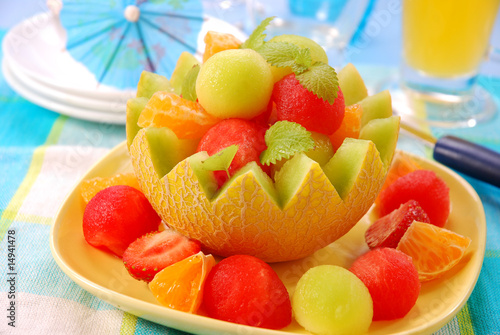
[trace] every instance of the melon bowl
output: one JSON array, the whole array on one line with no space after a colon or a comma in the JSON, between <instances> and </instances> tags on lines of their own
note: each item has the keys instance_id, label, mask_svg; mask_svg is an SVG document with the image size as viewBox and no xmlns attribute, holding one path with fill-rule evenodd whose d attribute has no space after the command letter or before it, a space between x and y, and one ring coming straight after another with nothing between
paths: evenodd
<instances>
[{"instance_id":1,"label":"melon bowl","mask_svg":"<svg viewBox=\"0 0 500 335\"><path fill-rule=\"evenodd\" d=\"M167 226L183 234L201 242L206 251L224 257L236 254L246 254L255 256L267 262L280 262L303 258L326 246L346 234L368 211L381 189L395 150L399 128L399 117L390 116L368 120L362 128L358 139L347 138L327 164L322 166L303 154L297 154L282 167L273 180L255 163L251 163L242 168L218 190L213 172L204 170L202 162L209 157L205 152L194 153L196 141L179 139L167 128L136 128L136 121L140 104L130 101L127 129L130 156L135 174L144 193Z\"/></svg>"}]
</instances>

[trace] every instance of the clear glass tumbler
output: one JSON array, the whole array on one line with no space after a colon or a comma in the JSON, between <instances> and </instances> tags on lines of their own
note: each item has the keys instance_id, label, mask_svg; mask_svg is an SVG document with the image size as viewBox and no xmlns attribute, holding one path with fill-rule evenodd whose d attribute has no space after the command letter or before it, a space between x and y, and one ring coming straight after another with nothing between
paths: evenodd
<instances>
[{"instance_id":1,"label":"clear glass tumbler","mask_svg":"<svg viewBox=\"0 0 500 335\"><path fill-rule=\"evenodd\" d=\"M402 32L403 40L403 59L400 85L402 89L401 96L394 96L395 106L400 113L439 127L452 127L473 126L480 122L488 120L495 114L497 107L490 95L477 84L478 72L481 64L488 52L490 37L500 3L500 0L403 0Z\"/></svg>"},{"instance_id":2,"label":"clear glass tumbler","mask_svg":"<svg viewBox=\"0 0 500 335\"><path fill-rule=\"evenodd\" d=\"M255 0L247 0L250 26L254 27L266 18L272 16L276 17L271 23L266 32L269 37L284 34L292 34L304 36L312 39L319 44L330 54L336 55L336 59L330 61L330 65L335 66L343 65L343 52L348 45L367 11L370 0Z\"/></svg>"}]
</instances>

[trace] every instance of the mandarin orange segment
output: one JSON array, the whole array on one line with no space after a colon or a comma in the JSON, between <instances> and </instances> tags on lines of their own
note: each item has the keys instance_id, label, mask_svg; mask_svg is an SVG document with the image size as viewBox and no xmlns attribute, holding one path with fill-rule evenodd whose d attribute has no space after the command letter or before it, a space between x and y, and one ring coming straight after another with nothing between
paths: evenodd
<instances>
[{"instance_id":1,"label":"mandarin orange segment","mask_svg":"<svg viewBox=\"0 0 500 335\"><path fill-rule=\"evenodd\" d=\"M201 138L207 130L221 120L208 114L199 103L187 100L173 93L161 91L155 93L148 102L138 118L138 125L141 127L167 127L173 131L179 139L194 139Z\"/></svg>"},{"instance_id":2,"label":"mandarin orange segment","mask_svg":"<svg viewBox=\"0 0 500 335\"><path fill-rule=\"evenodd\" d=\"M343 120L339 129L334 132L330 137L334 151L336 151L341 145L346 137L355 138L359 138L361 123L362 109L361 105L357 104L353 104L345 107L345 112Z\"/></svg>"},{"instance_id":3,"label":"mandarin orange segment","mask_svg":"<svg viewBox=\"0 0 500 335\"><path fill-rule=\"evenodd\" d=\"M233 35L228 33L223 33L212 31L208 31L204 39L205 45L205 49L203 57L203 62L205 62L212 56L217 53L221 51L232 49L238 49L242 42Z\"/></svg>"},{"instance_id":4,"label":"mandarin orange segment","mask_svg":"<svg viewBox=\"0 0 500 335\"><path fill-rule=\"evenodd\" d=\"M393 161L389 170L384 184L381 191L385 189L397 179L409 173L422 168L413 158L401 151L399 151L394 155Z\"/></svg>"},{"instance_id":5,"label":"mandarin orange segment","mask_svg":"<svg viewBox=\"0 0 500 335\"><path fill-rule=\"evenodd\" d=\"M97 177L92 179L86 180L81 183L81 187L80 189L81 195L86 205L99 191L100 191L111 186L120 185L127 185L141 191L138 181L134 173L127 173L125 174L117 174L113 176L106 178Z\"/></svg>"},{"instance_id":6,"label":"mandarin orange segment","mask_svg":"<svg viewBox=\"0 0 500 335\"><path fill-rule=\"evenodd\" d=\"M379 214L381 197L380 198L380 194L389 186L393 183L399 178L404 176L416 170L423 169L412 157L405 153L401 151L396 151L389 169L384 183L380 192L375 201L375 213Z\"/></svg>"},{"instance_id":7,"label":"mandarin orange segment","mask_svg":"<svg viewBox=\"0 0 500 335\"><path fill-rule=\"evenodd\" d=\"M470 238L463 236L449 230L427 223L414 221L408 229L398 244L397 249L412 257L413 262L418 271L420 281L428 281L439 277L456 265L463 257L471 241Z\"/></svg>"},{"instance_id":8,"label":"mandarin orange segment","mask_svg":"<svg viewBox=\"0 0 500 335\"><path fill-rule=\"evenodd\" d=\"M215 264L215 261L212 255L204 255L202 251L165 268L155 275L154 279L149 283L149 287L153 294L160 304L169 308L190 313L196 313L201 304L203 295L203 289L206 277Z\"/></svg>"}]
</instances>

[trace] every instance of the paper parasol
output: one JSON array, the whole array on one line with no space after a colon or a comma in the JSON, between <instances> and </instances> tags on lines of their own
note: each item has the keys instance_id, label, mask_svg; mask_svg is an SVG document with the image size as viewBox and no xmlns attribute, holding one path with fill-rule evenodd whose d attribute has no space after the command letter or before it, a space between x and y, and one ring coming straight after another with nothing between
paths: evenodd
<instances>
[{"instance_id":1,"label":"paper parasol","mask_svg":"<svg viewBox=\"0 0 500 335\"><path fill-rule=\"evenodd\" d=\"M204 21L201 0L65 0L60 13L60 20L67 33L67 49L74 59L82 63L95 75L98 82L122 89L135 88L143 70L154 72L170 77L180 54L185 51L195 54L197 50L197 40Z\"/></svg>"}]
</instances>

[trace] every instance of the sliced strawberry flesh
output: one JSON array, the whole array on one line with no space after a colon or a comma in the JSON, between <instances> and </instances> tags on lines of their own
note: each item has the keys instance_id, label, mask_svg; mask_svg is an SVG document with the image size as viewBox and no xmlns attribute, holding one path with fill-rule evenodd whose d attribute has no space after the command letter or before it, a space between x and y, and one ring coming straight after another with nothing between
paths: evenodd
<instances>
[{"instance_id":1,"label":"sliced strawberry flesh","mask_svg":"<svg viewBox=\"0 0 500 335\"><path fill-rule=\"evenodd\" d=\"M123 260L125 265L132 277L149 282L154 278L154 275L166 267L192 255L198 253L201 249L199 242L188 238L172 230L164 230L166 231L151 233L143 236L132 243L126 250L123 256Z\"/></svg>"},{"instance_id":2,"label":"sliced strawberry flesh","mask_svg":"<svg viewBox=\"0 0 500 335\"><path fill-rule=\"evenodd\" d=\"M365 238L368 245L371 249L379 247L383 247L396 248L400 240L413 221L417 221L429 223L430 221L429 217L416 200L410 200L403 204L397 209L375 221L368 229L365 234Z\"/></svg>"}]
</instances>

